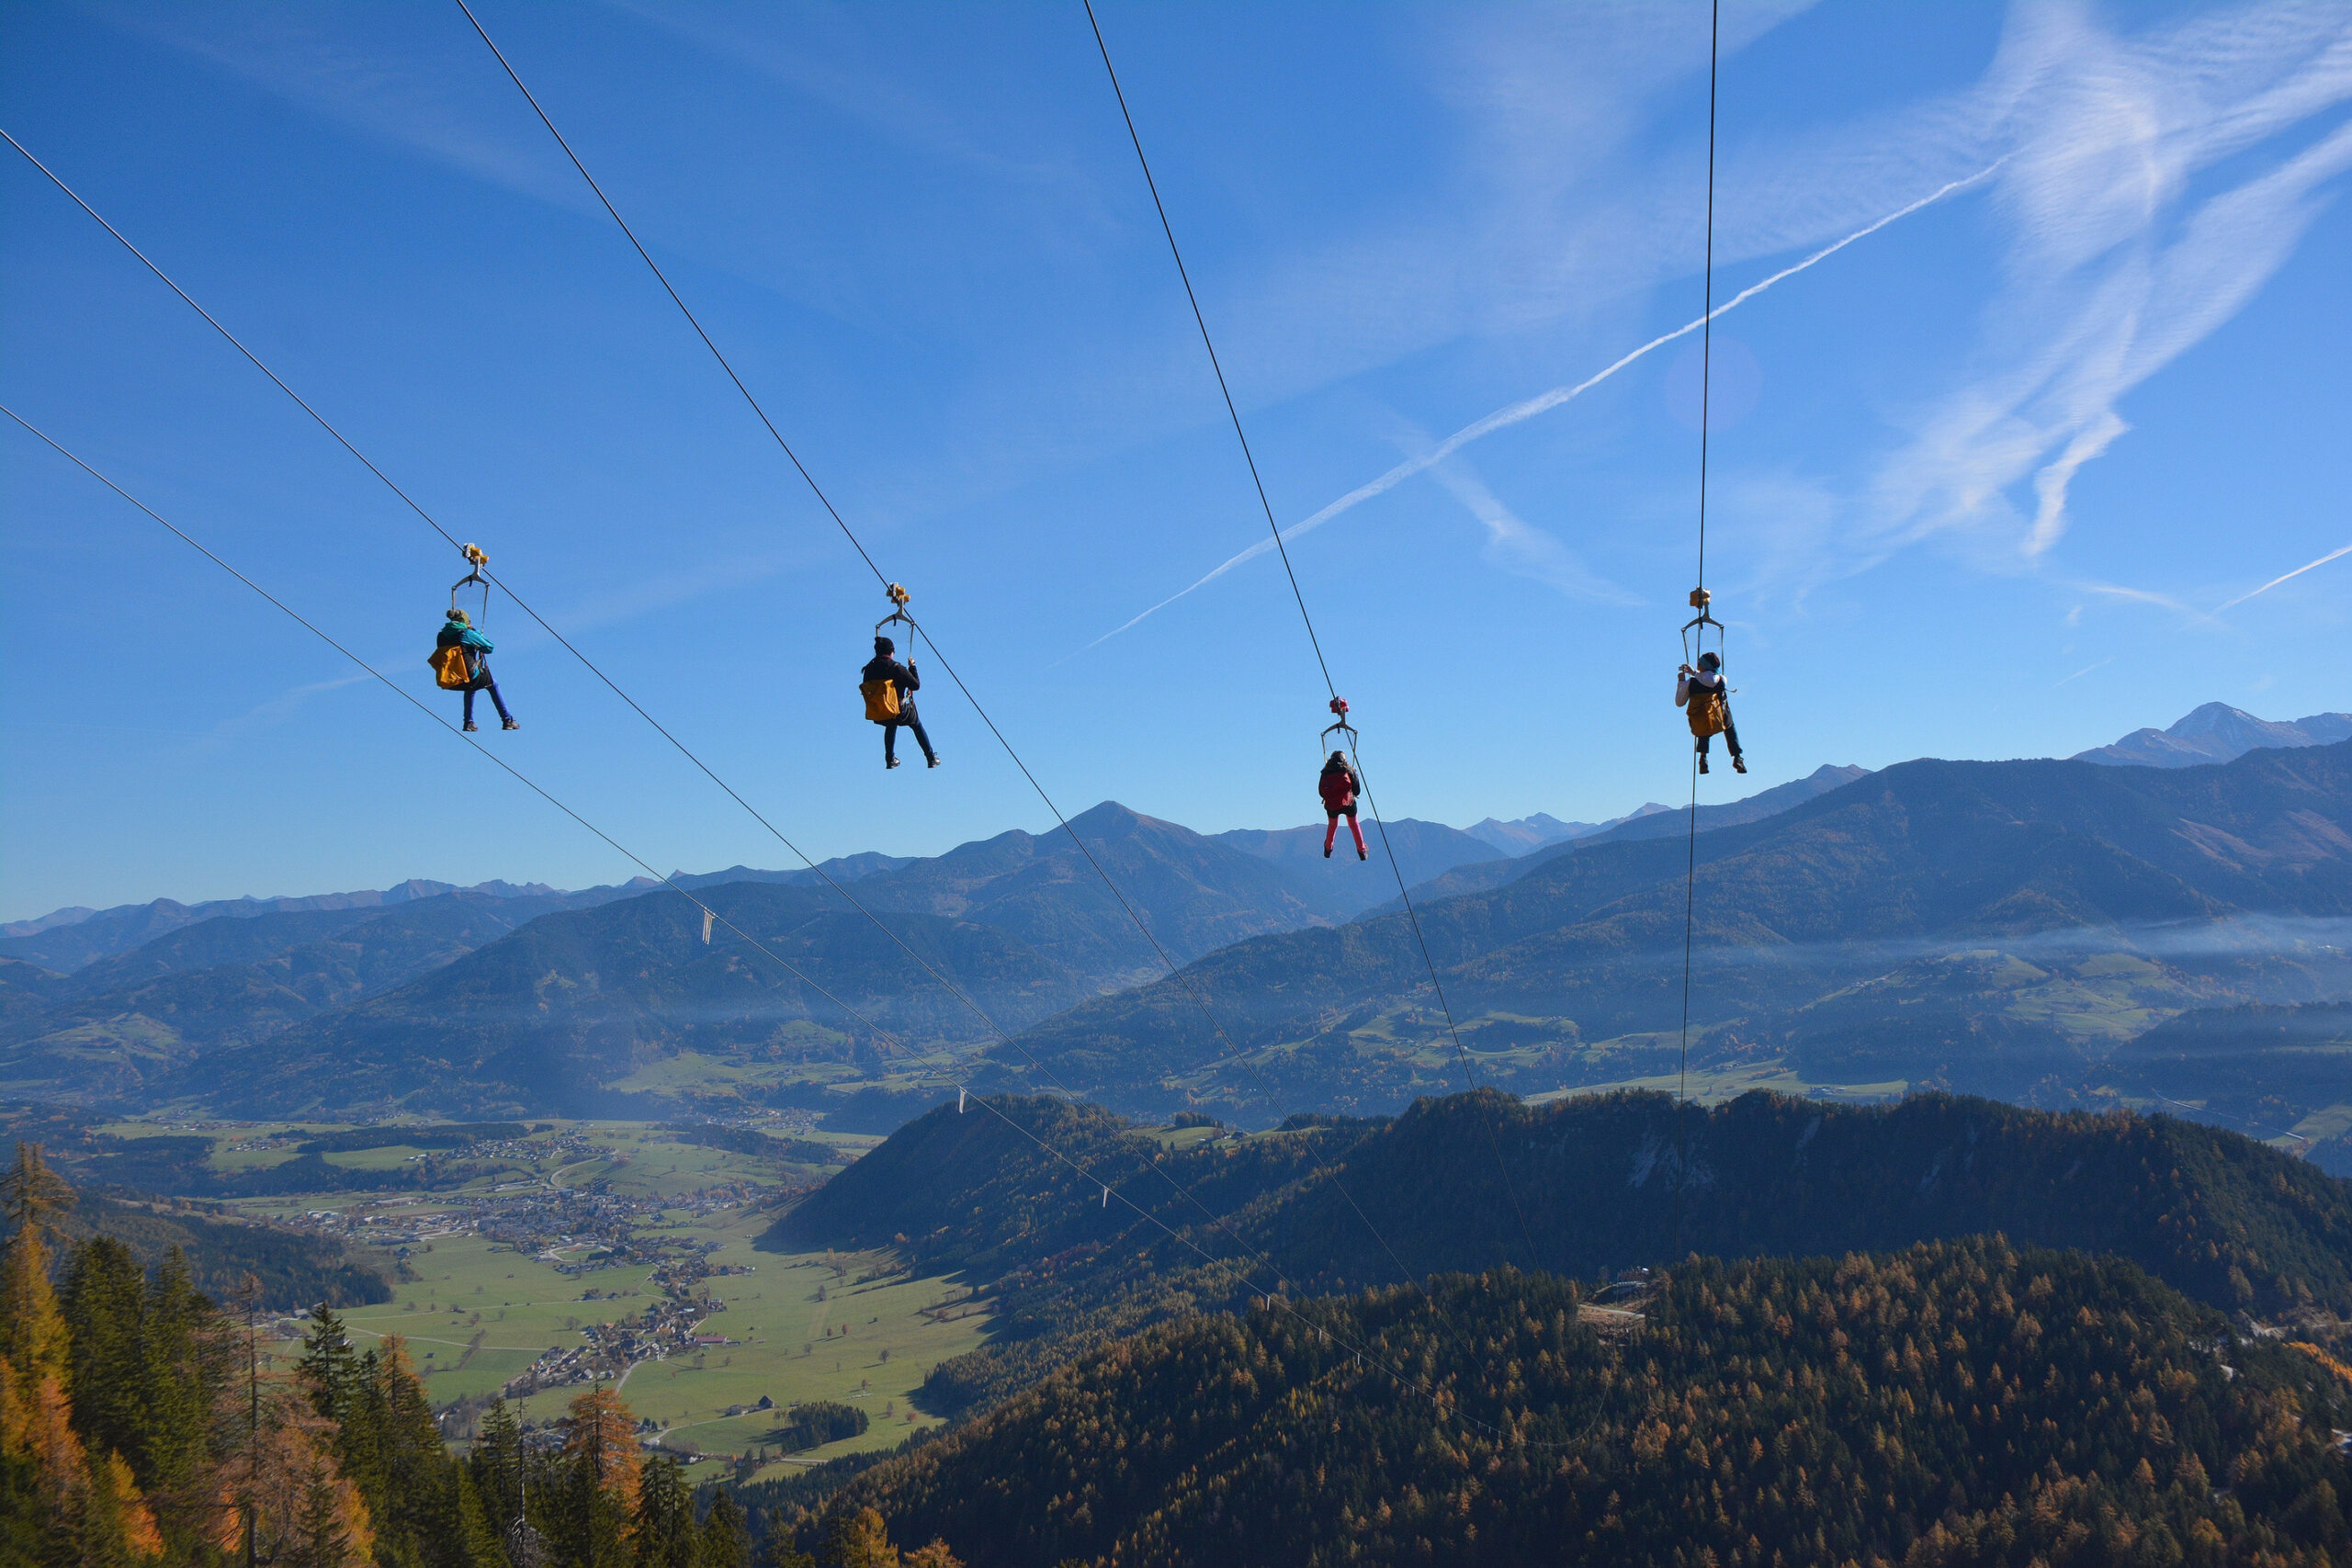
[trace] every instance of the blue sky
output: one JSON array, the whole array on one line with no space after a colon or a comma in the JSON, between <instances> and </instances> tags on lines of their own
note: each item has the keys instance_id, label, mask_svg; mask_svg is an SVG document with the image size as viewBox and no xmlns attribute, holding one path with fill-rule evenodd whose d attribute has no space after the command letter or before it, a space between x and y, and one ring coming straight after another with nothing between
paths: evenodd
<instances>
[{"instance_id":1,"label":"blue sky","mask_svg":"<svg viewBox=\"0 0 2352 1568\"><path fill-rule=\"evenodd\" d=\"M1888 6L1727 5L1716 238L1718 300L1858 237L1718 320L1709 561L1756 776L1705 781L1716 799L1837 762L2067 754L2217 698L2276 718L2348 705L2340 654L2352 556L2230 603L2349 543L2352 15L2339 4ZM1102 17L1280 517L1295 560L1385 810L1433 819L1610 816L1685 790L1688 745L1668 699L1696 544L1696 336L1668 342L1566 401L1555 397L1700 314L1707 13L1702 6L1141 6L1109 3ZM1071 812L1107 796L1205 830L1307 820L1324 694L1277 561L1263 552L1182 593L1266 533L1079 7L487 5L480 14L1049 790ZM922 703L946 766L885 774L853 689L879 593L453 6L16 6L0 14L6 124L809 852L926 852L1047 817L944 679ZM0 911L502 877L582 886L634 869L13 426L5 461ZM13 152L0 175L4 400L419 694L455 555ZM492 604L496 671L526 728L483 740L657 865L701 870L791 857L509 605Z\"/></svg>"}]
</instances>

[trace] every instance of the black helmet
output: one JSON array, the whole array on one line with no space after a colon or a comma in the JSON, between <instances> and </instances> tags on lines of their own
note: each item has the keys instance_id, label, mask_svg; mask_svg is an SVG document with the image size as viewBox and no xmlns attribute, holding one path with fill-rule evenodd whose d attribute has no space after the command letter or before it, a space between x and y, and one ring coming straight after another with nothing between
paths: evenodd
<instances>
[{"instance_id":1,"label":"black helmet","mask_svg":"<svg viewBox=\"0 0 2352 1568\"><path fill-rule=\"evenodd\" d=\"M1701 670L1712 671L1717 670L1721 662L1720 656L1713 652L1705 652L1699 655L1698 665Z\"/></svg>"}]
</instances>

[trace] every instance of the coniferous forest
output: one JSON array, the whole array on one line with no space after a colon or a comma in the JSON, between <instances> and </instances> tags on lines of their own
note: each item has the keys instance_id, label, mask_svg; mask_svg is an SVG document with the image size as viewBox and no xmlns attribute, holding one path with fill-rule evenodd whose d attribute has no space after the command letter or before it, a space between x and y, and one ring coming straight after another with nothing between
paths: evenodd
<instances>
[{"instance_id":1,"label":"coniferous forest","mask_svg":"<svg viewBox=\"0 0 2352 1568\"><path fill-rule=\"evenodd\" d=\"M11 1228L0 1275L0 1561L30 1564L286 1564L292 1568L733 1568L887 1564L1588 1562L1762 1568L1815 1562L1911 1568L2329 1564L2352 1561L2352 1371L2326 1348L2182 1292L2126 1258L1975 1235L1815 1258L1685 1258L1606 1286L1505 1268L1318 1295L1241 1296L1205 1267L1152 1291L1074 1271L1070 1248L1019 1265L1007 1331L1037 1334L1055 1295L1080 1312L1050 1356L1021 1360L942 1436L756 1485L689 1484L677 1457L646 1447L618 1392L592 1383L560 1422L527 1427L493 1402L458 1452L444 1434L400 1337L361 1345L331 1304L313 1307L294 1364L264 1369L239 1303L199 1292L175 1251L151 1268L106 1233L58 1242L74 1193L21 1144L5 1193ZM794 1418L862 1424L864 1412L834 1404ZM2290 1294L2307 1269L2286 1258L2277 1288Z\"/></svg>"},{"instance_id":2,"label":"coniferous forest","mask_svg":"<svg viewBox=\"0 0 2352 1568\"><path fill-rule=\"evenodd\" d=\"M248 1328L234 1308L196 1291L177 1253L148 1271L119 1241L101 1234L56 1251L53 1224L74 1197L31 1147L20 1145L5 1194L12 1230L0 1267L0 1562L28 1568L130 1568L259 1562L291 1568L749 1568L752 1546L742 1512L722 1489L699 1508L675 1459L640 1457L633 1419L616 1396L599 1387L579 1396L560 1433L524 1433L502 1405L493 1406L468 1456L453 1456L398 1337L359 1349L331 1306L314 1310L300 1362L288 1372L258 1371Z\"/></svg>"}]
</instances>

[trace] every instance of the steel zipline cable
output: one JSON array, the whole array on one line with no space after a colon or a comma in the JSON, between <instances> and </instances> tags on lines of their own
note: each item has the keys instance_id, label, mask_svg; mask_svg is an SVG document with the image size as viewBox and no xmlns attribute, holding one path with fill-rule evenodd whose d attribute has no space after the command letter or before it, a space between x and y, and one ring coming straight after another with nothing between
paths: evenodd
<instances>
[{"instance_id":1,"label":"steel zipline cable","mask_svg":"<svg viewBox=\"0 0 2352 1568\"><path fill-rule=\"evenodd\" d=\"M1711 0L1702 323L1702 407L1698 494L1697 575L1693 601L1705 615L1704 573L1711 382L1712 296L1720 0ZM1685 956L1683 971L1676 1111L1675 1245L1678 1254L1682 1247L1684 1191L1687 1181L1687 1077L1695 925L1695 850L1699 755L1694 747L1691 762L1686 863Z\"/></svg>"},{"instance_id":2,"label":"steel zipline cable","mask_svg":"<svg viewBox=\"0 0 2352 1568\"><path fill-rule=\"evenodd\" d=\"M1329 696L1336 705L1339 694L1248 439L1167 212L1091 0L1082 0L1086 15L1225 404ZM1459 1066L1473 1094L1480 1087L1469 1061L1392 842L1363 770L1351 728L1348 747L1398 889L1400 900L1442 1012ZM1533 1266L1542 1258L1518 1196L1492 1122L1484 1125L1500 1179Z\"/></svg>"},{"instance_id":3,"label":"steel zipline cable","mask_svg":"<svg viewBox=\"0 0 2352 1568\"><path fill-rule=\"evenodd\" d=\"M850 543L879 583L891 584L858 536L670 279L465 0L455 0L469 25L655 278L838 529ZM1227 1055L1210 1066L1237 1061L1252 1076L1269 1104L1279 1112L1282 1103L1261 1071L1237 1044L1163 943L1044 787L928 630L910 615L909 621L986 728L1059 825L1224 1045ZM1405 1280L1414 1278L1385 1237L1319 1155L1310 1150L1310 1156L1378 1243Z\"/></svg>"},{"instance_id":4,"label":"steel zipline cable","mask_svg":"<svg viewBox=\"0 0 2352 1568\"><path fill-rule=\"evenodd\" d=\"M912 962L977 1017L988 1031L1026 1060L1030 1066L1070 1100L1081 1097L989 1013L978 1001L906 941L819 863L797 844L679 738L657 719L584 652L535 610L508 581L477 565L477 572L489 577L526 615L734 802L790 852L797 858L829 887L877 929ZM443 539L457 547L458 538L361 450L348 437L278 375L222 322L194 298L75 190L5 130L0 128L0 135L24 157L225 340ZM1397 1269L1400 1279L1408 1280L1413 1277L1387 1241L1317 1155L1312 1155L1317 1166L1336 1186ZM1094 862L1095 868L1135 922L1173 973L1174 962L1101 866ZM1279 1111L1281 1103L1261 1072L1245 1057L1238 1058L1258 1083L1269 1104ZM1164 1170L1160 1175L1205 1214L1210 1213L1198 1198ZM1235 1048L1219 1025L1216 1032L1226 1041L1229 1060L1235 1055ZM1091 863L1094 856L1072 830L1071 837ZM1217 1022L1202 1003L1202 1010L1215 1027ZM1222 1061L1210 1064L1211 1069L1223 1065Z\"/></svg>"},{"instance_id":5,"label":"steel zipline cable","mask_svg":"<svg viewBox=\"0 0 2352 1568\"><path fill-rule=\"evenodd\" d=\"M1428 1400L1442 1417L1459 1420L1501 1441L1516 1440L1532 1449L1562 1445L1528 1442L1510 1427L1470 1416L1451 1405L1442 1390L1391 1362L1375 1348L1350 1338L1307 1312L1292 1296L1292 1282L1270 1256L1244 1242L1227 1222L1211 1213L1209 1222L1245 1256L1220 1258L1096 1173L1088 1164L1059 1150L956 1075L952 1063L943 1065L890 1033L633 851L439 714L294 608L6 404L0 404L0 413L208 559L389 690L653 879L663 885L867 1031L872 1038L954 1084L977 1104L1052 1159L1102 1190L1105 1208L1114 1200L1210 1269L1230 1270L1238 1281L1298 1324L1391 1379L1400 1389ZM1274 1288L1261 1292L1254 1278L1261 1269Z\"/></svg>"}]
</instances>

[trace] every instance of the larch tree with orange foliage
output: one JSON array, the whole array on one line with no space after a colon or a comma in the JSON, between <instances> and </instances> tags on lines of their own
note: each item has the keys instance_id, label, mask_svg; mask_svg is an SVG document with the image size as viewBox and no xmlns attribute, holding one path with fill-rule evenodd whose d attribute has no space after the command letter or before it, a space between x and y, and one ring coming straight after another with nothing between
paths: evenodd
<instances>
[{"instance_id":1,"label":"larch tree with orange foliage","mask_svg":"<svg viewBox=\"0 0 2352 1568\"><path fill-rule=\"evenodd\" d=\"M74 1429L69 1395L71 1341L51 1282L51 1254L47 1240L53 1215L72 1202L72 1191L43 1162L38 1146L19 1143L15 1162L0 1187L13 1231L0 1261L0 1461L8 1472L0 1489L0 1541L28 1562L103 1565L151 1562L163 1553L162 1535L124 1461L116 1453L91 1455Z\"/></svg>"},{"instance_id":2,"label":"larch tree with orange foliage","mask_svg":"<svg viewBox=\"0 0 2352 1568\"><path fill-rule=\"evenodd\" d=\"M273 1379L264 1391L256 1439L220 1470L215 1544L232 1556L243 1551L247 1506L251 1506L257 1554L266 1562L365 1562L375 1540L367 1506L357 1488L342 1474L334 1455L335 1424L317 1415L303 1392L284 1379Z\"/></svg>"},{"instance_id":3,"label":"larch tree with orange foliage","mask_svg":"<svg viewBox=\"0 0 2352 1568\"><path fill-rule=\"evenodd\" d=\"M574 1399L569 1408L569 1433L565 1447L568 1481L556 1535L571 1560L584 1568L619 1568L636 1562L633 1539L640 1483L640 1462L633 1417L616 1392L608 1387L596 1386Z\"/></svg>"}]
</instances>

